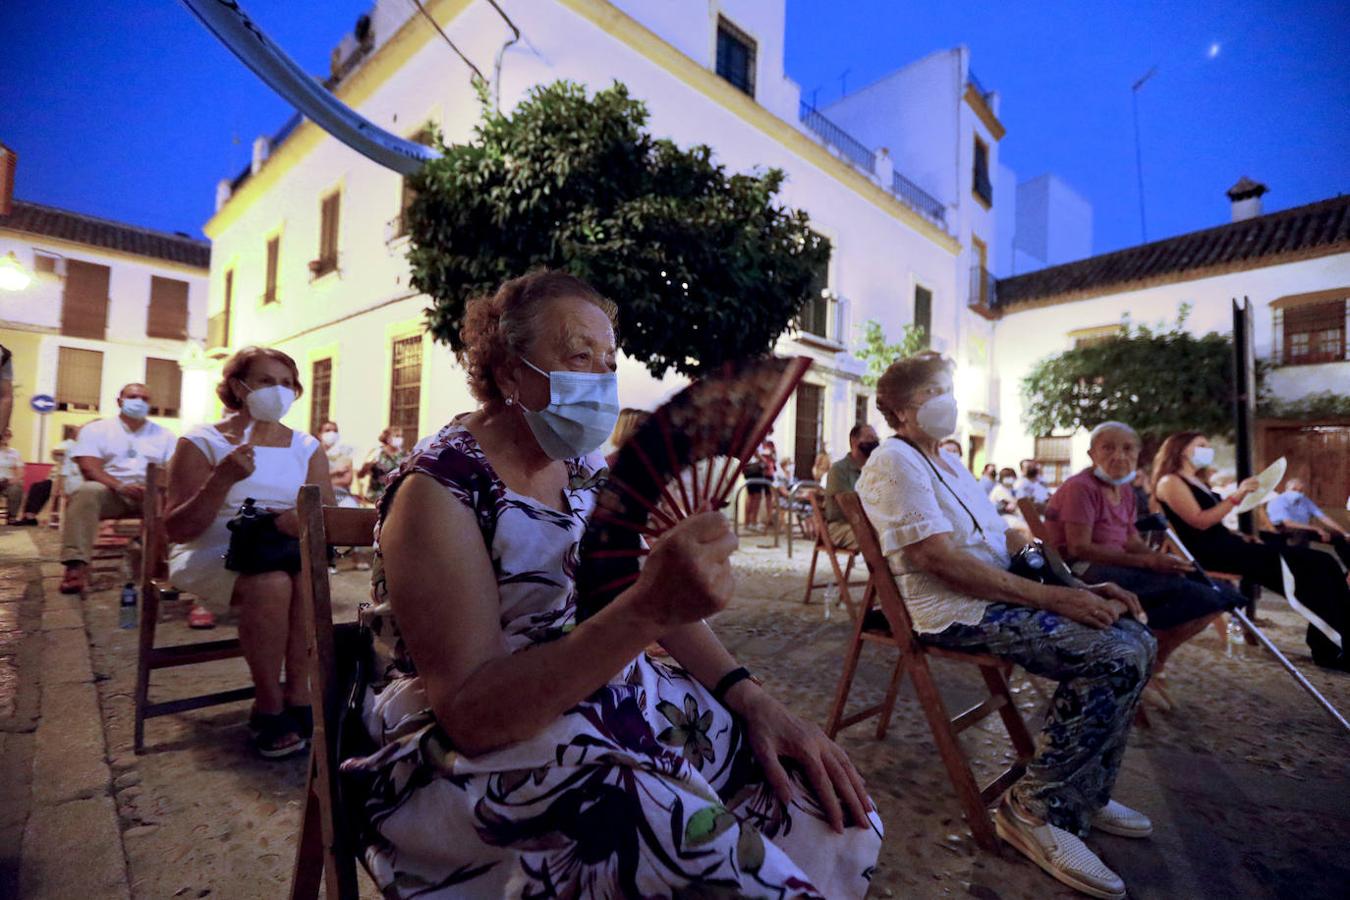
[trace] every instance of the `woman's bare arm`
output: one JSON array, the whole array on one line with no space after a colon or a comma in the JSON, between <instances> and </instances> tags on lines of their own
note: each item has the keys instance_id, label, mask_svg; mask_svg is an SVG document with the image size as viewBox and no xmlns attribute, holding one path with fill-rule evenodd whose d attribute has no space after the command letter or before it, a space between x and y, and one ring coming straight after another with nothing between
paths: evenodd
<instances>
[{"instance_id":1,"label":"woman's bare arm","mask_svg":"<svg viewBox=\"0 0 1350 900\"><path fill-rule=\"evenodd\" d=\"M234 481L226 477L224 472L213 466L197 446L185 438L180 438L168 465L164 525L166 535L171 542L181 543L193 540L204 532L216 518Z\"/></svg>"},{"instance_id":2,"label":"woman's bare arm","mask_svg":"<svg viewBox=\"0 0 1350 900\"><path fill-rule=\"evenodd\" d=\"M473 756L532 737L612 678L647 645L682 622L715 612L730 594L730 583L715 588L701 582L694 557L712 544L681 546L698 540L698 522L686 520L674 545L655 547L640 582L562 639L508 655L499 624L499 595L491 562L482 541L465 539L479 533L472 511L426 476L412 476L400 486L382 530L381 543L391 603L437 719L460 751ZM663 569L657 555L670 560L663 570L668 582L676 565L690 573L678 600L658 598L647 572ZM682 605L680 621L663 620L653 609ZM710 553L725 558L735 546L719 537Z\"/></svg>"},{"instance_id":3,"label":"woman's bare arm","mask_svg":"<svg viewBox=\"0 0 1350 900\"><path fill-rule=\"evenodd\" d=\"M1189 487L1180 476L1169 474L1160 479L1155 489L1156 496L1170 508L1175 514L1192 527L1202 531L1222 522L1223 518L1236 507L1246 492L1239 491L1208 509L1202 509Z\"/></svg>"}]
</instances>

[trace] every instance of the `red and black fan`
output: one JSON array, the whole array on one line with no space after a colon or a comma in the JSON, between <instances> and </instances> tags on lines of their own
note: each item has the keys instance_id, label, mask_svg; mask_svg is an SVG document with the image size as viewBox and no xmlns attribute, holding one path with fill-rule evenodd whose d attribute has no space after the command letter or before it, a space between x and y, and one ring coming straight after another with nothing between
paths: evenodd
<instances>
[{"instance_id":1,"label":"red and black fan","mask_svg":"<svg viewBox=\"0 0 1350 900\"><path fill-rule=\"evenodd\" d=\"M746 463L750 460L812 362L807 357L769 358L731 364L720 374L695 382L653 413L619 449L582 540L577 577L579 622L597 612L637 580L648 543L696 512L723 509Z\"/></svg>"}]
</instances>

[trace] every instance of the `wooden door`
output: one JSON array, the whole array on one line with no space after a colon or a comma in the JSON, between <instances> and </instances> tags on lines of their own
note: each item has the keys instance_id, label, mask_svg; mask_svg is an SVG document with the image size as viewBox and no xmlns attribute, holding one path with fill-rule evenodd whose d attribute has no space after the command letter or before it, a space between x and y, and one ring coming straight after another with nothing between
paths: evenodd
<instances>
[{"instance_id":1,"label":"wooden door","mask_svg":"<svg viewBox=\"0 0 1350 900\"><path fill-rule=\"evenodd\" d=\"M1299 477L1306 483L1308 496L1328 514L1344 522L1350 519L1346 512L1347 499L1350 495L1350 421L1299 422L1263 421L1258 424L1258 467L1263 468L1283 455L1288 461L1286 478Z\"/></svg>"}]
</instances>

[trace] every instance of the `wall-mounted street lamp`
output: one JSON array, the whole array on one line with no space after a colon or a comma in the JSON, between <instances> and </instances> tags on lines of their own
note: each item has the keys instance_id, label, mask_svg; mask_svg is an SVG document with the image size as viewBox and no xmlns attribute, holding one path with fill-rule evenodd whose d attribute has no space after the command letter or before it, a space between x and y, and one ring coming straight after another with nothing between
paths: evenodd
<instances>
[{"instance_id":1,"label":"wall-mounted street lamp","mask_svg":"<svg viewBox=\"0 0 1350 900\"><path fill-rule=\"evenodd\" d=\"M13 291L20 291L26 289L32 282L32 274L21 264L13 250L5 256L0 258L0 290Z\"/></svg>"}]
</instances>

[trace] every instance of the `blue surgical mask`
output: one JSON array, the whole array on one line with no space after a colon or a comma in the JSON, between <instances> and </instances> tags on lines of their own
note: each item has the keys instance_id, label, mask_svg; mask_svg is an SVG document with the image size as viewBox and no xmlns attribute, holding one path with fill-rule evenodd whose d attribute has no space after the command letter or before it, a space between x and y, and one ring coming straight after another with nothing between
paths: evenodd
<instances>
[{"instance_id":1,"label":"blue surgical mask","mask_svg":"<svg viewBox=\"0 0 1350 900\"><path fill-rule=\"evenodd\" d=\"M1206 468L1214 462L1215 456L1215 451L1213 447L1205 446L1193 448L1190 455L1190 460L1195 468L1200 469Z\"/></svg>"},{"instance_id":2,"label":"blue surgical mask","mask_svg":"<svg viewBox=\"0 0 1350 900\"><path fill-rule=\"evenodd\" d=\"M121 412L130 418L140 420L145 419L148 415L150 407L147 399L137 397L123 399L121 406Z\"/></svg>"},{"instance_id":3,"label":"blue surgical mask","mask_svg":"<svg viewBox=\"0 0 1350 900\"><path fill-rule=\"evenodd\" d=\"M1292 501L1298 501L1302 496L1302 492L1297 490L1287 490L1282 493L1283 495Z\"/></svg>"},{"instance_id":4,"label":"blue surgical mask","mask_svg":"<svg viewBox=\"0 0 1350 900\"><path fill-rule=\"evenodd\" d=\"M1135 480L1137 473L1136 471L1131 471L1125 475L1118 478L1113 478L1106 473L1100 466L1095 466L1092 473L1101 481L1114 486L1120 486L1128 484Z\"/></svg>"},{"instance_id":5,"label":"blue surgical mask","mask_svg":"<svg viewBox=\"0 0 1350 900\"><path fill-rule=\"evenodd\" d=\"M550 401L546 407L538 411L530 410L521 405L521 412L540 446L549 457L560 460L584 456L600 447L613 432L620 411L618 395L617 376L613 373L559 371L545 372L521 357L526 366L549 379Z\"/></svg>"}]
</instances>

